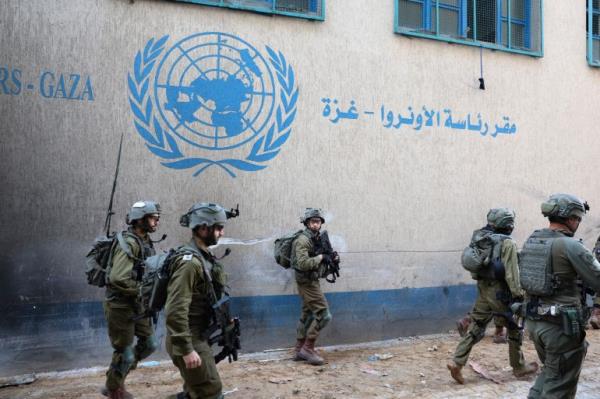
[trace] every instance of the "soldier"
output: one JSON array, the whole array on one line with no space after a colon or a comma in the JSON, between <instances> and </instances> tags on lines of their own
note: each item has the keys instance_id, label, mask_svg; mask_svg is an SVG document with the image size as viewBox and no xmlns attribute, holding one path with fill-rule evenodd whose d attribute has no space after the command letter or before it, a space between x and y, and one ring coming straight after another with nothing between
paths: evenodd
<instances>
[{"instance_id":1,"label":"soldier","mask_svg":"<svg viewBox=\"0 0 600 399\"><path fill-rule=\"evenodd\" d=\"M549 219L549 228L534 231L524 245L521 254L521 283L526 293L526 306L527 328L534 343L538 355L544 366L529 393L528 398L575 398L578 380L587 348L584 327L587 320L587 311L583 301L585 295L579 283L579 279L594 290L600 293L600 265L591 252L585 248L581 242L573 237L589 206L577 197L567 194L554 194L541 205L542 214Z\"/></svg>"},{"instance_id":2,"label":"soldier","mask_svg":"<svg viewBox=\"0 0 600 399\"><path fill-rule=\"evenodd\" d=\"M589 325L594 329L600 329L600 292L596 292L596 295L593 302L593 306L591 316L589 321ZM595 255L596 259L600 261L600 236L596 242L595 246L593 250L593 254Z\"/></svg>"},{"instance_id":3,"label":"soldier","mask_svg":"<svg viewBox=\"0 0 600 399\"><path fill-rule=\"evenodd\" d=\"M329 323L332 318L327 301L321 289L319 279L324 276L325 269L330 262L339 262L339 258L336 253L333 257L328 254L315 254L315 248L321 247L320 240L320 230L325 221L320 209L307 208L301 220L306 229L292 242L291 264L295 272L298 292L302 301L302 310L297 329L297 340L294 350L294 360L304 360L313 365L322 365L324 360L315 349L315 343L321 330Z\"/></svg>"},{"instance_id":4,"label":"soldier","mask_svg":"<svg viewBox=\"0 0 600 399\"><path fill-rule=\"evenodd\" d=\"M222 398L222 385L207 335L212 321L212 305L225 295L226 275L222 266L210 251L209 247L216 244L224 234L224 228L227 218L226 211L220 205L209 203L197 203L180 219L180 225L192 229L192 238L188 243L178 249L179 254L171 265L171 277L168 285L165 312L167 332L166 349L174 364L179 370L184 382L184 391L173 397L179 399L209 399Z\"/></svg>"},{"instance_id":5,"label":"soldier","mask_svg":"<svg viewBox=\"0 0 600 399\"><path fill-rule=\"evenodd\" d=\"M452 362L447 365L453 379L464 385L464 380L461 370L467 362L471 350L476 343L483 339L487 325L491 321L495 314L510 314L510 303L523 296L519 281L519 274L516 243L510 237L514 227L515 212L506 208L496 208L490 210L487 215L488 225L482 229L474 232L473 237L488 235L493 238L492 257L495 261L475 276L477 279L478 295L471 314L472 321L467 332L458 344ZM520 377L537 371L537 363L526 364L521 350L522 340L522 332L516 324L505 319L501 319L508 329L509 360L515 376Z\"/></svg>"},{"instance_id":6,"label":"soldier","mask_svg":"<svg viewBox=\"0 0 600 399\"><path fill-rule=\"evenodd\" d=\"M142 312L139 295L139 287L143 271L142 264L143 260L155 253L149 234L154 232L158 229L160 214L160 205L153 201L139 201L134 203L127 216L126 222L129 226L128 230L118 234L111 252L111 260L108 264L106 297L104 304L104 311L107 322L109 337L114 350L111 364L106 374L106 384L100 393L112 399L125 399L132 398L131 394L125 390L124 381L129 371L135 368L139 361L151 355L158 348L158 341L154 335L151 319L147 317L139 317ZM134 348L134 337L138 338Z\"/></svg>"},{"instance_id":7,"label":"soldier","mask_svg":"<svg viewBox=\"0 0 600 399\"><path fill-rule=\"evenodd\" d=\"M505 329L501 320L496 316L494 319L495 329L493 337L493 342L497 344L502 344L507 343L507 339ZM465 336L472 321L470 314L468 314L456 322L457 330L460 336L463 337Z\"/></svg>"}]
</instances>

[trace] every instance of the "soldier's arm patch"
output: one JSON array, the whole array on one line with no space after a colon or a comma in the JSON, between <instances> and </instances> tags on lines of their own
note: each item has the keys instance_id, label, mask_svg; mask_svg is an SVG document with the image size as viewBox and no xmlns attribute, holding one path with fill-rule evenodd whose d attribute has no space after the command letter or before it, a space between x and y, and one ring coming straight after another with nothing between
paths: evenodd
<instances>
[{"instance_id":1,"label":"soldier's arm patch","mask_svg":"<svg viewBox=\"0 0 600 399\"><path fill-rule=\"evenodd\" d=\"M191 261L193 259L193 255L191 254L187 254L183 256L182 260L185 261Z\"/></svg>"}]
</instances>

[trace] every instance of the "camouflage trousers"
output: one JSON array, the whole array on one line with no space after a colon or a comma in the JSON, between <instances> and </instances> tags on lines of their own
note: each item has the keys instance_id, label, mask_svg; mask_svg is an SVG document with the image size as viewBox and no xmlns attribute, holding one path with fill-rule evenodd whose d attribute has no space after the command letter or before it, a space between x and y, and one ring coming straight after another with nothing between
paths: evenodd
<instances>
[{"instance_id":1,"label":"camouflage trousers","mask_svg":"<svg viewBox=\"0 0 600 399\"><path fill-rule=\"evenodd\" d=\"M123 385L126 378L130 370L134 369L139 361L149 356L158 348L158 342L154 336L151 320L147 318L134 321L133 319L136 315L136 307L128 304L109 302L104 302L104 312L107 323L108 333L113 350L114 348L111 364L106 373L106 387L110 390L114 390ZM137 341L135 346L132 344L137 336Z\"/></svg>"},{"instance_id":2,"label":"camouflage trousers","mask_svg":"<svg viewBox=\"0 0 600 399\"><path fill-rule=\"evenodd\" d=\"M546 321L536 321L527 319L527 327L536 349L539 358L543 365L542 371L537 378L528 395L528 399L570 399L575 398L577 389L578 380L587 351L588 344L585 339L585 331L582 330L579 336L569 336L564 333L562 325L557 324Z\"/></svg>"},{"instance_id":3,"label":"camouflage trousers","mask_svg":"<svg viewBox=\"0 0 600 399\"><path fill-rule=\"evenodd\" d=\"M509 305L498 298L501 297L506 297L508 288L503 281L489 280L479 280L477 284L478 294L476 301L471 312L471 317L473 321L470 325L468 330L457 346L453 359L456 364L464 366L467 362L471 351L474 345L483 339L487 325L494 317L494 312L505 313L510 311ZM521 350L522 340L522 332L517 328L512 328L508 327L508 322L502 318L495 318L496 325L506 326L508 330L508 335L509 359L511 367L516 370L522 369L525 365L523 354Z\"/></svg>"},{"instance_id":4,"label":"camouflage trousers","mask_svg":"<svg viewBox=\"0 0 600 399\"><path fill-rule=\"evenodd\" d=\"M192 346L201 358L201 366L191 369L186 368L185 362L182 356L174 355L171 337L167 334L166 343L166 349L174 365L179 369L180 374L184 381L183 389L189 399L217 399L222 398L222 383L216 367L212 350L206 341L196 337L192 337Z\"/></svg>"},{"instance_id":5,"label":"camouflage trousers","mask_svg":"<svg viewBox=\"0 0 600 399\"><path fill-rule=\"evenodd\" d=\"M297 283L298 292L302 301L302 307L301 314L297 329L297 339L301 340L306 339L316 340L321 330L328 324L332 317L328 307L327 301L321 289L319 280L302 283Z\"/></svg>"}]
</instances>

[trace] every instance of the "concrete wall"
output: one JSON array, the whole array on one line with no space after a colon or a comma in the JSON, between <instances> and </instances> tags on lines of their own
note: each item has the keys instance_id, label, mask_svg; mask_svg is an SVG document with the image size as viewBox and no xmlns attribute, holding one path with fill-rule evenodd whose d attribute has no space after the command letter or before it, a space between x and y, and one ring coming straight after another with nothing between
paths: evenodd
<instances>
[{"instance_id":1,"label":"concrete wall","mask_svg":"<svg viewBox=\"0 0 600 399\"><path fill-rule=\"evenodd\" d=\"M324 23L168 1L137 0L31 1L5 0L0 17L0 165L2 172L0 243L0 308L7 317L0 325L2 358L25 369L57 368L108 362L101 307L102 291L85 284L82 259L93 238L101 232L112 183L120 134L124 133L124 148L115 203L114 228L121 228L127 208L138 199L155 199L164 207L160 231L170 236L158 246L165 249L187 239L190 233L178 225L179 216L195 201L208 200L230 206L240 203L241 217L230 222L225 230L234 253L226 261L233 292L246 323L245 348L254 349L284 345L292 340L298 306L291 274L273 263L272 238L299 227L298 217L306 206L318 206L328 211L327 226L343 256L342 278L325 288L334 310L334 322L323 342L356 341L449 328L453 317L467 309L474 293L470 278L459 265L459 253L492 206L510 206L517 210L516 239L521 243L532 230L544 224L538 203L552 192L571 192L589 200L593 211L581 226L580 234L591 246L600 221L594 205L600 191L596 183L600 90L600 72L586 65L585 9L566 1L544 2L544 58L483 50L486 91L479 90L480 49L393 34L393 1L328 0ZM213 80L224 70L231 74L244 49L252 61L244 62L248 99L240 109L228 108L216 116L205 109L194 116L206 122L215 117L225 119L215 141L196 135L216 132L190 117L190 129L169 130L176 114L164 104L191 101L183 89L169 100L165 83L189 87L198 76L182 48L192 57L213 56L197 61ZM66 346L75 342L83 348L103 348L102 356L75 361ZM471 124L488 124L488 133L445 125L448 115L450 109L455 124L470 117ZM203 105L216 108L232 91L204 87L214 98L203 97ZM32 366L24 354L34 350L47 356L48 364ZM256 119L252 128L235 127L236 111ZM515 126L514 134L492 134L507 121ZM426 126L426 112L433 111L432 126ZM2 374L16 371L0 361ZM371 314L369 335L362 321ZM276 62L270 59L267 46L278 54ZM358 118L345 114L353 104ZM173 169L187 161L196 167ZM179 105L180 118L190 104ZM405 122L396 128L399 113ZM236 148L215 150L215 145Z\"/></svg>"}]
</instances>

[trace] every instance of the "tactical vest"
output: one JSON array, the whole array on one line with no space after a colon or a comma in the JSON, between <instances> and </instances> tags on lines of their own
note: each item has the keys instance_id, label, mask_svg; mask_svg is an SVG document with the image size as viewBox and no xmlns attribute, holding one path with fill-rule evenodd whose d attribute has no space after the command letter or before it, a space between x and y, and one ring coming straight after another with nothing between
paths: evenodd
<instances>
[{"instance_id":1,"label":"tactical vest","mask_svg":"<svg viewBox=\"0 0 600 399\"><path fill-rule=\"evenodd\" d=\"M547 297L555 294L559 285L553 271L552 250L553 244L556 238L565 237L561 233L548 229L536 230L526 241L521 252L519 265L520 271L520 282L523 289L531 296Z\"/></svg>"}]
</instances>

